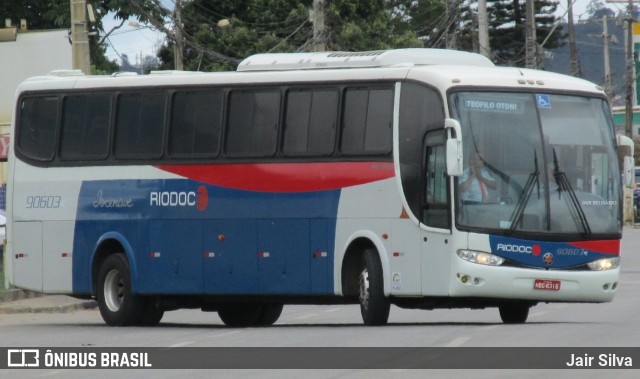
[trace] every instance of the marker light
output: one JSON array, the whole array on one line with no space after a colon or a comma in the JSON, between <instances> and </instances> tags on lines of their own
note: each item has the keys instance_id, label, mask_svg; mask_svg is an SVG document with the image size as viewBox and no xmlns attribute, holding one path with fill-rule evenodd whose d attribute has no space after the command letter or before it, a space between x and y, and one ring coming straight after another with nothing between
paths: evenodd
<instances>
[{"instance_id":1,"label":"marker light","mask_svg":"<svg viewBox=\"0 0 640 379\"><path fill-rule=\"evenodd\" d=\"M483 252L468 250L458 250L457 255L464 260L475 263L485 265L497 266L501 265L504 261L504 259L498 256L491 254Z\"/></svg>"},{"instance_id":2,"label":"marker light","mask_svg":"<svg viewBox=\"0 0 640 379\"><path fill-rule=\"evenodd\" d=\"M601 259L588 263L588 267L592 270L597 271L602 271L614 269L619 267L620 261L620 257L615 257L611 258L605 258Z\"/></svg>"}]
</instances>

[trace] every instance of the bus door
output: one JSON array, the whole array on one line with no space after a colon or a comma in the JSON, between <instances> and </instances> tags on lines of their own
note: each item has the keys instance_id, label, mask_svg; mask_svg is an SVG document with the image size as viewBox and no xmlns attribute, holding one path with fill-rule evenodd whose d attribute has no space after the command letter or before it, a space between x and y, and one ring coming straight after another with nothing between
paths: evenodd
<instances>
[{"instance_id":1,"label":"bus door","mask_svg":"<svg viewBox=\"0 0 640 379\"><path fill-rule=\"evenodd\" d=\"M424 140L424 152L423 167L421 219L421 262L423 283L422 288L423 295L448 295L450 259L453 244L451 232L450 197L450 189L446 166L446 129L439 129L427 133Z\"/></svg>"}]
</instances>

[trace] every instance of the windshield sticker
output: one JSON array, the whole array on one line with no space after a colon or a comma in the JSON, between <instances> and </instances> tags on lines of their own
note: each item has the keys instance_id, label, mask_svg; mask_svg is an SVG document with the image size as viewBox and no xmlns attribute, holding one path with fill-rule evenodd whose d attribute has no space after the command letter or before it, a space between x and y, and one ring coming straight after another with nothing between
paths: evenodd
<instances>
[{"instance_id":1,"label":"windshield sticker","mask_svg":"<svg viewBox=\"0 0 640 379\"><path fill-rule=\"evenodd\" d=\"M536 100L538 108L545 109L551 109L551 105L550 96L548 95L542 95L538 94L537 96L536 94Z\"/></svg>"},{"instance_id":2,"label":"windshield sticker","mask_svg":"<svg viewBox=\"0 0 640 379\"><path fill-rule=\"evenodd\" d=\"M467 109L481 110L498 111L516 112L521 109L521 105L519 103L506 101L482 100L464 100L463 107Z\"/></svg>"}]
</instances>

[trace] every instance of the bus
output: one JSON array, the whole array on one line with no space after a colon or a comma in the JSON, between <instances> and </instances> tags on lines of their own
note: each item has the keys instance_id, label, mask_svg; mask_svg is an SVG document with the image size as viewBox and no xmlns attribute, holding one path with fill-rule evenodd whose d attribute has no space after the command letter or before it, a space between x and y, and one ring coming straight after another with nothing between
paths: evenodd
<instances>
[{"instance_id":1,"label":"bus","mask_svg":"<svg viewBox=\"0 0 640 379\"><path fill-rule=\"evenodd\" d=\"M392 306L415 309L460 308L497 308L503 323L526 323L530 307L542 302L610 302L618 287L622 222L622 172L616 149L629 141L614 135L611 113L602 88L590 82L553 73L497 66L479 54L437 49L400 49L384 51L260 54L245 58L234 72L214 73L155 72L148 75L85 76L69 70L26 80L18 87L9 164L8 193L7 285L45 293L97 300L101 315L107 325L157 325L166 311L189 307L217 313L224 324L236 327L271 325L277 321L285 304L359 304L364 325L386 325ZM483 186L481 199L463 192Z\"/></svg>"}]
</instances>

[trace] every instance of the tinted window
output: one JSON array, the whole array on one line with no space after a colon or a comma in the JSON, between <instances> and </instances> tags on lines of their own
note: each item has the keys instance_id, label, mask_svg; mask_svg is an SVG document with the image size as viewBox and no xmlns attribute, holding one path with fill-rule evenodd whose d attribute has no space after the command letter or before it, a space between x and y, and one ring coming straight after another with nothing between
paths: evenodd
<instances>
[{"instance_id":1,"label":"tinted window","mask_svg":"<svg viewBox=\"0 0 640 379\"><path fill-rule=\"evenodd\" d=\"M449 215L449 202L448 179L446 168L446 151L445 147L446 137L445 129L429 132L425 139L426 150L425 175L425 197L422 222L429 226L440 228L450 228Z\"/></svg>"},{"instance_id":2,"label":"tinted window","mask_svg":"<svg viewBox=\"0 0 640 379\"><path fill-rule=\"evenodd\" d=\"M108 154L110 103L110 95L104 94L100 95L91 95L69 96L65 98L64 104L60 154L62 159L94 159L105 158Z\"/></svg>"},{"instance_id":3,"label":"tinted window","mask_svg":"<svg viewBox=\"0 0 640 379\"><path fill-rule=\"evenodd\" d=\"M392 144L392 127L393 93L392 89L348 89L345 93L341 146L341 152L351 155L366 154L381 154L390 152Z\"/></svg>"},{"instance_id":4,"label":"tinted window","mask_svg":"<svg viewBox=\"0 0 640 379\"><path fill-rule=\"evenodd\" d=\"M331 90L321 90L311 91L306 90L288 92L283 151L286 155L328 155L333 152L335 143L335 129L338 105L338 92Z\"/></svg>"},{"instance_id":5,"label":"tinted window","mask_svg":"<svg viewBox=\"0 0 640 379\"><path fill-rule=\"evenodd\" d=\"M226 153L231 156L243 156L250 157L270 156L274 154L276 149L280 104L280 93L273 91L249 92L236 91L231 93L230 100L226 144Z\"/></svg>"},{"instance_id":6,"label":"tinted window","mask_svg":"<svg viewBox=\"0 0 640 379\"><path fill-rule=\"evenodd\" d=\"M118 100L115 148L115 157L126 158L139 158L160 157L163 149L163 137L165 113L165 93L139 93L141 94L121 95Z\"/></svg>"},{"instance_id":7,"label":"tinted window","mask_svg":"<svg viewBox=\"0 0 640 379\"><path fill-rule=\"evenodd\" d=\"M201 92L183 92L174 94L170 133L170 154L174 156L214 156L218 154L222 115L222 109L224 96L222 91L205 91Z\"/></svg>"},{"instance_id":8,"label":"tinted window","mask_svg":"<svg viewBox=\"0 0 640 379\"><path fill-rule=\"evenodd\" d=\"M31 158L41 160L49 160L53 158L55 149L58 105L58 101L57 97L36 97L32 98L27 98L22 101L20 112L20 121L18 137L18 148L22 153Z\"/></svg>"}]
</instances>

